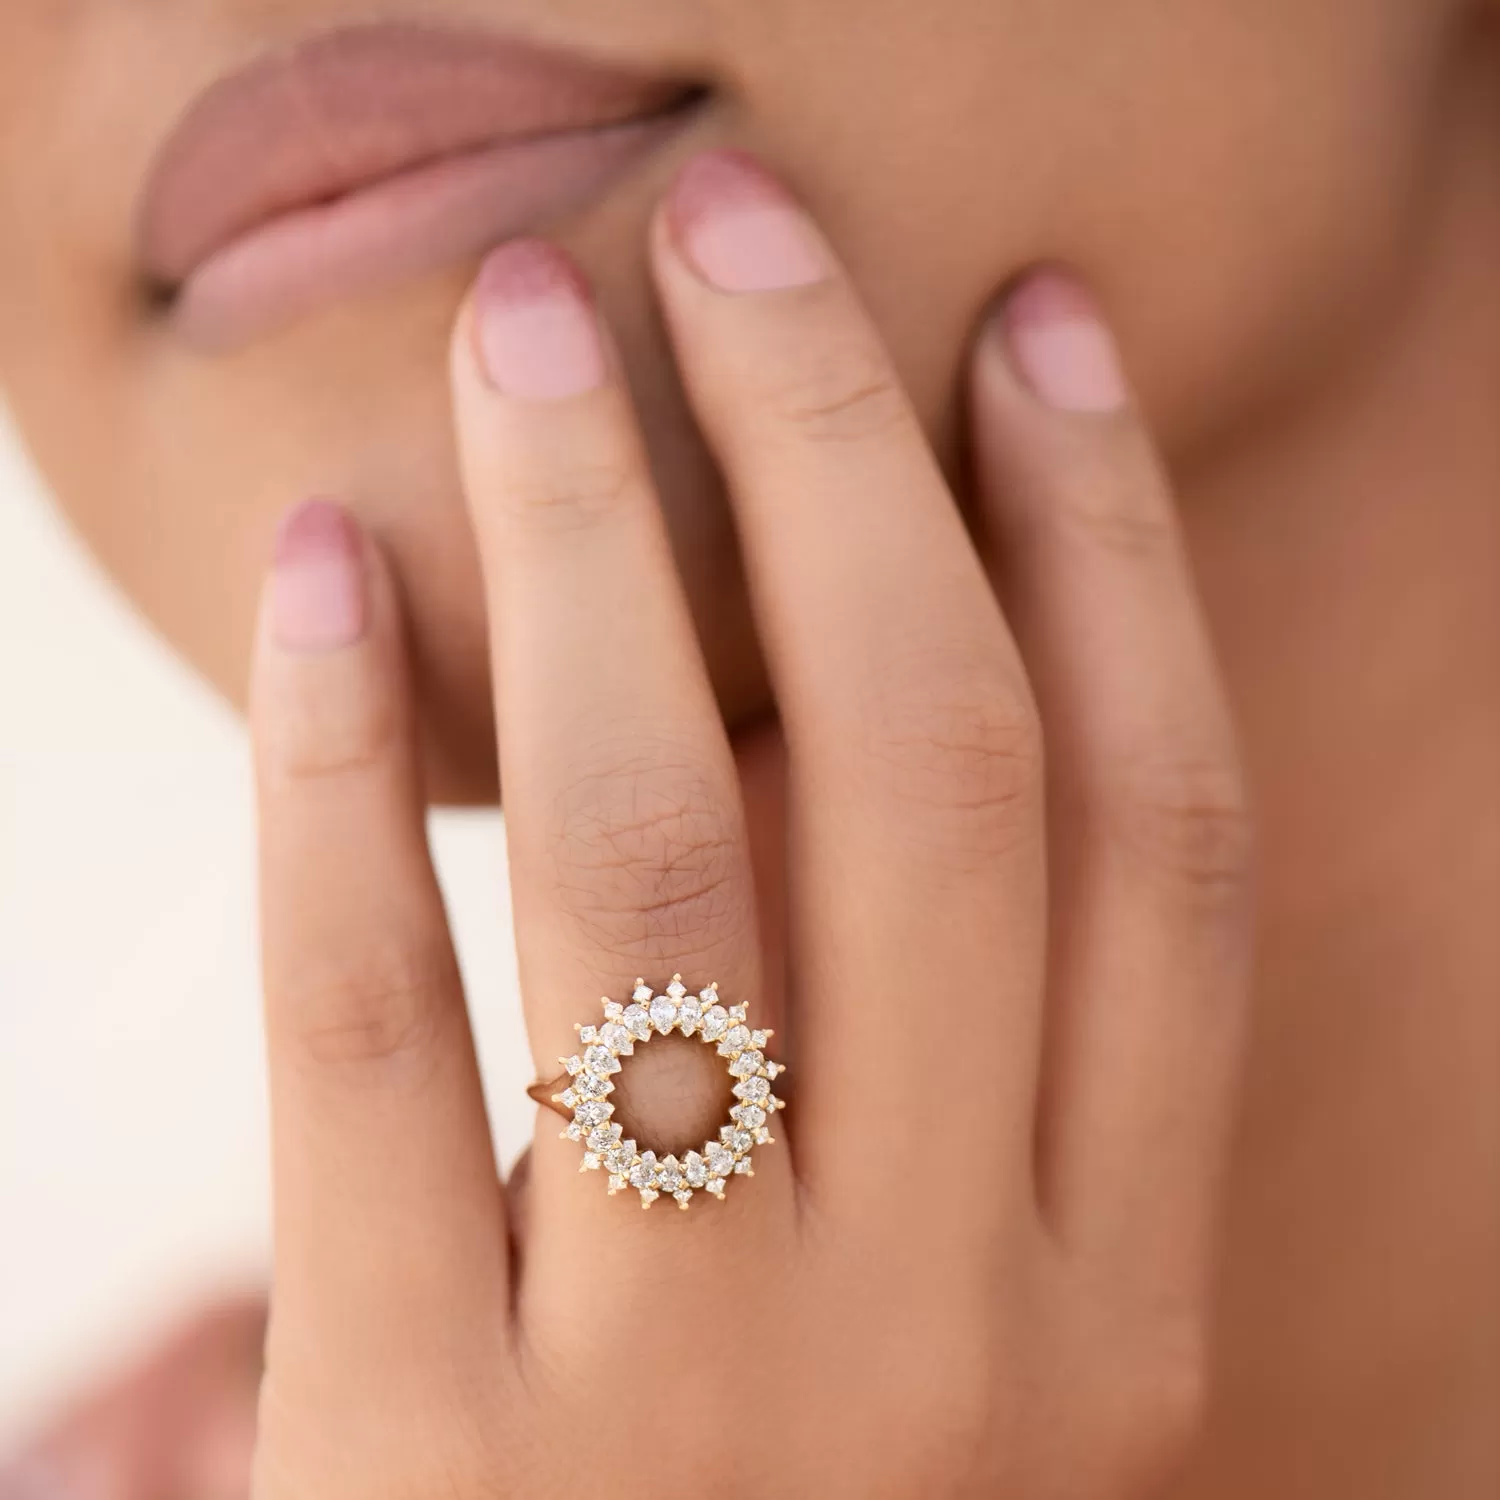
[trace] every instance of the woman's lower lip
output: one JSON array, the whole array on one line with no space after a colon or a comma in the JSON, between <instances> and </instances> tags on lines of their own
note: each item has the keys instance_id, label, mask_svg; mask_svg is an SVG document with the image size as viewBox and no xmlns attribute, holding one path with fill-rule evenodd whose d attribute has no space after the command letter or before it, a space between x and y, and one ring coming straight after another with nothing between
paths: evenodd
<instances>
[{"instance_id":1,"label":"woman's lower lip","mask_svg":"<svg viewBox=\"0 0 1500 1500\"><path fill-rule=\"evenodd\" d=\"M584 208L684 124L688 108L656 117L595 129L514 141L424 163L336 200L283 214L222 247L193 271L170 300L170 321L178 334L198 349L232 350L336 302L477 257L504 240L535 231Z\"/></svg>"}]
</instances>

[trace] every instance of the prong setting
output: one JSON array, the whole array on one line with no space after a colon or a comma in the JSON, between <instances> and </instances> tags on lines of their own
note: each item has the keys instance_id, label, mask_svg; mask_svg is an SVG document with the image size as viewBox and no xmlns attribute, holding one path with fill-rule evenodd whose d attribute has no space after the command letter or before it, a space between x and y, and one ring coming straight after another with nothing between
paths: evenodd
<instances>
[{"instance_id":1,"label":"prong setting","mask_svg":"<svg viewBox=\"0 0 1500 1500\"><path fill-rule=\"evenodd\" d=\"M756 1146L774 1143L765 1125L785 1103L771 1092L772 1081L786 1071L784 1065L767 1060L763 1051L773 1032L749 1028L745 1003L725 1007L713 982L694 995L676 973L660 994L642 979L637 980L628 1003L603 998L603 1024L577 1026L581 1054L560 1059L568 1073L566 1090L551 1097L573 1113L563 1136L584 1145L580 1172L601 1171L607 1175L609 1195L633 1189L645 1209L665 1195L686 1211L696 1197L708 1194L722 1201L731 1176L754 1176L751 1155ZM680 1157L637 1150L635 1140L623 1139L622 1125L609 1119L615 1109L606 1097L614 1088L613 1076L639 1045L673 1033L701 1041L726 1059L736 1101L718 1137Z\"/></svg>"}]
</instances>

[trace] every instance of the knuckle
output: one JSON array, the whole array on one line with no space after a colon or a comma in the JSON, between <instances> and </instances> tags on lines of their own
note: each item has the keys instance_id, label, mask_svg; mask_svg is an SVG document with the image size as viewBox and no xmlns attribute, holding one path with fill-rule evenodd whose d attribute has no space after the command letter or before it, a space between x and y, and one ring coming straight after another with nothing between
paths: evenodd
<instances>
[{"instance_id":1,"label":"knuckle","mask_svg":"<svg viewBox=\"0 0 1500 1500\"><path fill-rule=\"evenodd\" d=\"M1209 758L1196 761L1147 762L1128 774L1112 815L1113 833L1130 855L1204 893L1239 893L1248 885L1254 860L1254 827L1242 776L1231 760Z\"/></svg>"},{"instance_id":2,"label":"knuckle","mask_svg":"<svg viewBox=\"0 0 1500 1500\"><path fill-rule=\"evenodd\" d=\"M555 850L557 889L571 916L602 950L634 961L700 954L732 934L745 919L741 885L741 845L729 811L732 801L716 779L682 760L645 754L580 778L565 797L559 813Z\"/></svg>"},{"instance_id":3,"label":"knuckle","mask_svg":"<svg viewBox=\"0 0 1500 1500\"><path fill-rule=\"evenodd\" d=\"M298 1049L310 1064L325 1068L384 1068L418 1061L429 1054L443 1008L438 998L458 983L453 959L449 952L377 948L340 964L305 970L279 986L281 1011L288 1016Z\"/></svg>"},{"instance_id":4,"label":"knuckle","mask_svg":"<svg viewBox=\"0 0 1500 1500\"><path fill-rule=\"evenodd\" d=\"M888 364L875 351L845 348L818 356L809 355L799 343L795 362L782 371L763 394L766 407L777 427L804 441L839 444L857 443L907 428L913 422L907 400Z\"/></svg>"},{"instance_id":5,"label":"knuckle","mask_svg":"<svg viewBox=\"0 0 1500 1500\"><path fill-rule=\"evenodd\" d=\"M1117 456L1100 454L1079 464L1045 513L1066 541L1122 561L1143 561L1169 553L1176 547L1176 524L1153 467L1143 462L1119 463Z\"/></svg>"},{"instance_id":6,"label":"knuckle","mask_svg":"<svg viewBox=\"0 0 1500 1500\"><path fill-rule=\"evenodd\" d=\"M994 1385L988 1363L964 1359L960 1348L960 1365L974 1370L974 1378L962 1379L956 1371L925 1370L928 1379L895 1381L890 1404L883 1413L881 1430L900 1430L910 1435L902 1453L902 1473L894 1476L890 1494L920 1493L932 1497L978 1493L995 1465L996 1409L993 1397Z\"/></svg>"},{"instance_id":7,"label":"knuckle","mask_svg":"<svg viewBox=\"0 0 1500 1500\"><path fill-rule=\"evenodd\" d=\"M510 475L503 487L507 512L519 527L568 530L590 526L619 512L628 505L640 486L637 473L629 463L619 456L590 456L578 452L550 466L545 472Z\"/></svg>"},{"instance_id":8,"label":"knuckle","mask_svg":"<svg viewBox=\"0 0 1500 1500\"><path fill-rule=\"evenodd\" d=\"M1115 1449L1120 1455L1122 1471L1134 1476L1143 1493L1165 1482L1187 1456L1203 1431L1207 1420L1210 1385L1209 1362L1200 1332L1189 1338L1161 1339L1155 1353L1143 1360L1123 1384L1114 1404L1117 1415Z\"/></svg>"},{"instance_id":9,"label":"knuckle","mask_svg":"<svg viewBox=\"0 0 1500 1500\"><path fill-rule=\"evenodd\" d=\"M300 682L284 697L269 735L269 757L274 773L284 782L294 785L357 778L389 764L400 748L406 725L393 695L373 690L370 682L327 678L319 674L317 679Z\"/></svg>"},{"instance_id":10,"label":"knuckle","mask_svg":"<svg viewBox=\"0 0 1500 1500\"><path fill-rule=\"evenodd\" d=\"M975 654L963 653L904 666L899 685L887 683L877 692L867 750L876 767L883 793L917 806L926 815L912 824L950 842L961 863L989 858L1011 846L1040 790L1042 751L1040 724L1027 695L998 661Z\"/></svg>"}]
</instances>

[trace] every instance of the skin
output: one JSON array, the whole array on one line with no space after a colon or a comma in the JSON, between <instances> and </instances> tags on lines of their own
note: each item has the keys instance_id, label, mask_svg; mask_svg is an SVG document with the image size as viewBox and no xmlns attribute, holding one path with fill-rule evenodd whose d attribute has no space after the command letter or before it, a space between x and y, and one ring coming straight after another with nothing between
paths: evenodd
<instances>
[{"instance_id":1,"label":"skin","mask_svg":"<svg viewBox=\"0 0 1500 1500\"><path fill-rule=\"evenodd\" d=\"M839 248L959 500L983 524L959 439L962 354L994 290L1043 257L1077 266L1113 316L1145 409L1174 468L1193 562L1242 733L1262 838L1262 917L1246 1109L1233 1174L1208 1430L1181 1484L1185 1496L1484 1496L1500 1481L1492 1414L1500 1382L1494 1275L1500 1244L1495 908L1500 882L1493 766L1500 749L1493 394L1499 382L1500 88L1478 5L1394 0L1132 6L947 4L940 9L850 3L801 7L688 4L443 6L453 19L519 23L643 62L733 79L734 107L709 114L703 136L753 148L786 173ZM484 598L462 500L441 354L467 269L337 310L221 363L185 355L134 291L129 256L131 195L162 132L199 86L257 46L350 18L334 4L128 6L24 0L0 18L0 204L12 228L0 248L0 365L8 397L58 494L104 562L170 636L231 693L243 681L260 566L288 498L327 489L348 500L391 559L410 607L432 792L480 796L493 779ZM763 708L766 692L723 504L649 297L645 221L677 162L665 159L560 237L592 274L632 387L720 703L737 728Z\"/></svg>"},{"instance_id":2,"label":"skin","mask_svg":"<svg viewBox=\"0 0 1500 1500\"><path fill-rule=\"evenodd\" d=\"M728 479L786 743L786 948L773 954L761 936L743 799L626 395L605 358L585 293L555 252L522 243L492 256L454 338L453 381L462 474L485 574L523 1000L537 1061L570 1047L576 994L616 989L626 958L653 974L680 962L795 1032L797 1122L721 1212L690 1211L679 1239L578 1184L577 1149L544 1123L534 1146L524 1232L508 1237L465 1011L426 843L395 590L365 539L309 534L317 506L287 523L258 633L251 705L261 797L262 901L272 1104L277 1265L254 1492L259 1496L451 1493L539 1497L588 1489L602 1471L620 1497L777 1494L1128 1497L1154 1489L1197 1420L1211 1230L1248 964L1250 842L1232 730L1153 453L1130 412L1104 333L1070 284L1043 278L1018 294L975 361L976 448L987 512L1021 570L1011 612L1030 644L1029 672L875 332L826 244L781 189L722 156L689 167L652 230L653 271L691 400ZM598 1405L654 1392L685 1404L724 1399L763 1365L754 1404L766 1451L752 1467L712 1423L673 1423L669 1451L621 1450ZM1066 372L1061 411L1027 387L1025 349L1082 331L1089 368ZM1048 884L1042 724L1059 774L1064 872ZM951 1088L952 1034L979 1024L978 1087ZM933 1151L925 1124L937 1117L981 1151Z\"/></svg>"}]
</instances>

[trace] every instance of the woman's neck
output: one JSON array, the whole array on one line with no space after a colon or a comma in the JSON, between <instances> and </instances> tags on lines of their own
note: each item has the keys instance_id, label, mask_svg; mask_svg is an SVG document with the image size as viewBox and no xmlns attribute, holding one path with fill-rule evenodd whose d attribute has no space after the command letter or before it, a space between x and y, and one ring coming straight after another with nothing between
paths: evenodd
<instances>
[{"instance_id":1,"label":"woman's neck","mask_svg":"<svg viewBox=\"0 0 1500 1500\"><path fill-rule=\"evenodd\" d=\"M1232 1193L1225 1305L1224 1399L1200 1467L1182 1493L1198 1500L1281 1494L1480 1497L1500 1483L1491 1425L1500 1383L1500 1193L1500 703L1500 86L1493 75L1450 110L1450 132L1435 160L1425 241L1407 284L1356 361L1290 418L1187 480L1185 505L1195 556L1240 717L1264 832L1262 960L1243 1140Z\"/></svg>"},{"instance_id":2,"label":"woman's neck","mask_svg":"<svg viewBox=\"0 0 1500 1500\"><path fill-rule=\"evenodd\" d=\"M1399 301L1381 311L1379 328L1357 359L1293 416L1244 444L1237 456L1190 481L1187 508L1192 543L1239 711L1267 828L1266 903L1270 923L1320 926L1353 916L1361 929L1378 910L1402 924L1423 915L1436 878L1457 873L1494 836L1500 727L1500 81L1489 77L1468 110L1452 110L1451 139L1438 167L1427 234ZM1472 883L1442 905L1451 920L1484 894Z\"/></svg>"}]
</instances>

